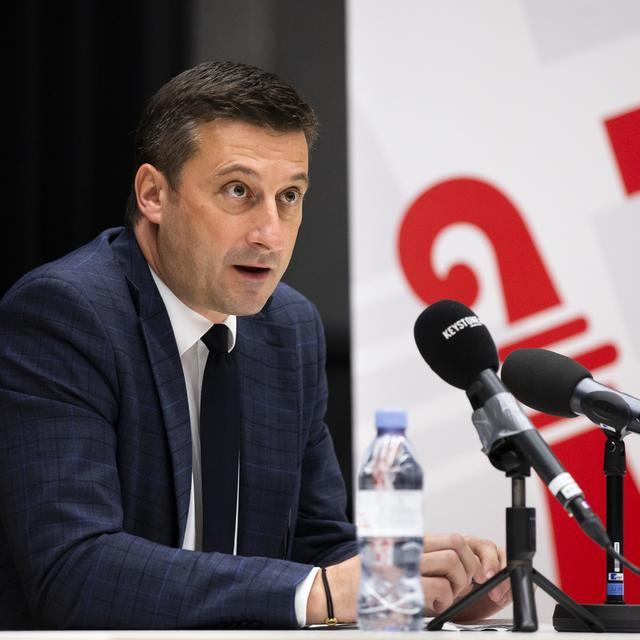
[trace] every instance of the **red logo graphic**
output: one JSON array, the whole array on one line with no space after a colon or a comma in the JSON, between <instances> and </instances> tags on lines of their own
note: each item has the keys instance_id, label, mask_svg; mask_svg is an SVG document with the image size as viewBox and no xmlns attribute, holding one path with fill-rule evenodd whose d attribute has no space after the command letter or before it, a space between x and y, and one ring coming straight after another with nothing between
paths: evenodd
<instances>
[{"instance_id":1,"label":"red logo graphic","mask_svg":"<svg viewBox=\"0 0 640 640\"><path fill-rule=\"evenodd\" d=\"M415 294L427 305L443 298L456 299L473 308L480 291L479 281L471 266L455 263L443 277L436 272L432 256L436 240L443 230L455 224L469 224L484 233L493 250L499 274L499 287L505 303L507 325L517 325L519 321L563 304L521 213L508 197L493 185L477 179L457 178L441 182L424 191L410 206L401 224L398 241L399 258L405 275ZM552 540L548 540L544 531L538 531L538 547L555 547L560 587L580 603L604 603L606 596L606 561L604 552L591 541L567 515L549 492L545 491L552 527ZM605 437L594 427L553 444L552 449L583 489L592 506L604 522L606 506L606 485L603 469ZM578 315L499 348L500 360L504 359L512 350L524 347L561 349L561 341L587 332L588 320ZM625 478L625 555L637 562L640 557L640 492L629 471ZM578 354L568 354L593 372L617 361L619 352L614 344L604 343ZM625 602L640 602L640 579L625 571ZM533 412L532 421L540 429L565 420Z\"/></svg>"},{"instance_id":2,"label":"red logo graphic","mask_svg":"<svg viewBox=\"0 0 640 640\"><path fill-rule=\"evenodd\" d=\"M640 190L640 109L636 109L606 120L605 124L618 166L626 191L630 195Z\"/></svg>"}]
</instances>

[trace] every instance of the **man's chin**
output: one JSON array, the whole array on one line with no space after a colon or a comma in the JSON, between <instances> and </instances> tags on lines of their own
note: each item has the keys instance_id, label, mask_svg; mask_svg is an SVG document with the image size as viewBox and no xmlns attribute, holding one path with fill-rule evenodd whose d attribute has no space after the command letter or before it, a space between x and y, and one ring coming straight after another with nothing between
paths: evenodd
<instances>
[{"instance_id":1,"label":"man's chin","mask_svg":"<svg viewBox=\"0 0 640 640\"><path fill-rule=\"evenodd\" d=\"M239 316L249 316L258 314L264 308L272 294L271 292L268 296L263 296L258 299L250 301L244 301L234 305L230 305L231 310L227 313L231 315Z\"/></svg>"}]
</instances>

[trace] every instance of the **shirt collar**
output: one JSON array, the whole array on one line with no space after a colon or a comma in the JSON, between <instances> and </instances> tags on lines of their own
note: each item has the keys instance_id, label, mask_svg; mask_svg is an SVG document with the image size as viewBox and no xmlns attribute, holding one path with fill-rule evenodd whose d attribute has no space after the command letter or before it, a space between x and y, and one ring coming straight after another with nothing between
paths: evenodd
<instances>
[{"instance_id":1,"label":"shirt collar","mask_svg":"<svg viewBox=\"0 0 640 640\"><path fill-rule=\"evenodd\" d=\"M149 269L167 310L171 325L173 329L180 357L189 349L213 326L212 322L183 303L159 277L149 265ZM234 348L236 340L236 315L230 315L222 322L229 330L229 352Z\"/></svg>"}]
</instances>

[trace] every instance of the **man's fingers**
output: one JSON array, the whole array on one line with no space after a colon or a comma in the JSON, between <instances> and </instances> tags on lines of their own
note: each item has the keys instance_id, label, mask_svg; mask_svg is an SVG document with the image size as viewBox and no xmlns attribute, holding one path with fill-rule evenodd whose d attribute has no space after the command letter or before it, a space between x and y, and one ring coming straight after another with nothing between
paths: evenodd
<instances>
[{"instance_id":1,"label":"man's fingers","mask_svg":"<svg viewBox=\"0 0 640 640\"><path fill-rule=\"evenodd\" d=\"M476 538L472 536L465 536L465 540L479 560L481 565L481 572L475 577L478 582L482 577L482 583L494 575L501 569L500 551L496 544L492 541Z\"/></svg>"},{"instance_id":2,"label":"man's fingers","mask_svg":"<svg viewBox=\"0 0 640 640\"><path fill-rule=\"evenodd\" d=\"M507 578L501 582L498 586L490 591L488 595L490 599L497 603L497 604L504 605L511 601L511 581ZM499 555L500 569L506 567L506 553L504 549L500 548L498 549Z\"/></svg>"},{"instance_id":3,"label":"man's fingers","mask_svg":"<svg viewBox=\"0 0 640 640\"><path fill-rule=\"evenodd\" d=\"M425 552L421 560L421 572L424 578L440 578L440 581L430 587L439 589L437 598L433 593L428 595L425 588L428 609L430 606L434 612L441 611L468 592L471 581L482 584L502 570L506 565L506 553L491 541L458 534L430 534L423 539ZM489 592L486 599L488 609L505 606L511 599L510 580L506 579ZM447 581L448 589L443 588L442 578Z\"/></svg>"},{"instance_id":4,"label":"man's fingers","mask_svg":"<svg viewBox=\"0 0 640 640\"><path fill-rule=\"evenodd\" d=\"M425 536L424 543L424 549L426 553L433 551L452 550L456 553L464 569L469 580L478 574L480 567L479 557L474 552L463 535L455 533L450 534L434 534Z\"/></svg>"},{"instance_id":5,"label":"man's fingers","mask_svg":"<svg viewBox=\"0 0 640 640\"><path fill-rule=\"evenodd\" d=\"M504 549L499 548L496 544L490 541L476 538L469 536L465 536L466 541L479 559L481 568L478 574L474 576L474 580L481 585L496 574L506 566L506 555ZM488 593L488 597L496 603L503 602L510 592L510 580L506 579Z\"/></svg>"},{"instance_id":6,"label":"man's fingers","mask_svg":"<svg viewBox=\"0 0 640 640\"><path fill-rule=\"evenodd\" d=\"M454 597L451 585L447 578L441 577L422 577L422 583L425 599L425 616L435 616L441 613L454 603Z\"/></svg>"},{"instance_id":7,"label":"man's fingers","mask_svg":"<svg viewBox=\"0 0 640 640\"><path fill-rule=\"evenodd\" d=\"M446 550L434 551L422 555L420 563L420 570L423 577L443 577L448 580L454 598L470 585L470 577L467 573L457 553L452 549L444 549Z\"/></svg>"}]
</instances>

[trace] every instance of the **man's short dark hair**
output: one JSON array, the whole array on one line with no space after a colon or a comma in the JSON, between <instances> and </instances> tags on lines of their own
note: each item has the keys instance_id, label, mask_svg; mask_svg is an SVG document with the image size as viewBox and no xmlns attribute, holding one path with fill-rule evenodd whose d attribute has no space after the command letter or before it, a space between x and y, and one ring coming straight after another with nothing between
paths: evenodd
<instances>
[{"instance_id":1,"label":"man's short dark hair","mask_svg":"<svg viewBox=\"0 0 640 640\"><path fill-rule=\"evenodd\" d=\"M172 188L177 188L183 164L197 151L196 131L198 125L220 118L234 119L280 132L303 131L310 148L317 137L318 123L312 108L303 100L293 87L273 74L253 66L229 62L205 62L183 72L168 81L149 101L142 115L136 136L135 159L136 170L142 163L149 163L163 172ZM132 229L140 216L133 187L127 204L126 223Z\"/></svg>"}]
</instances>

